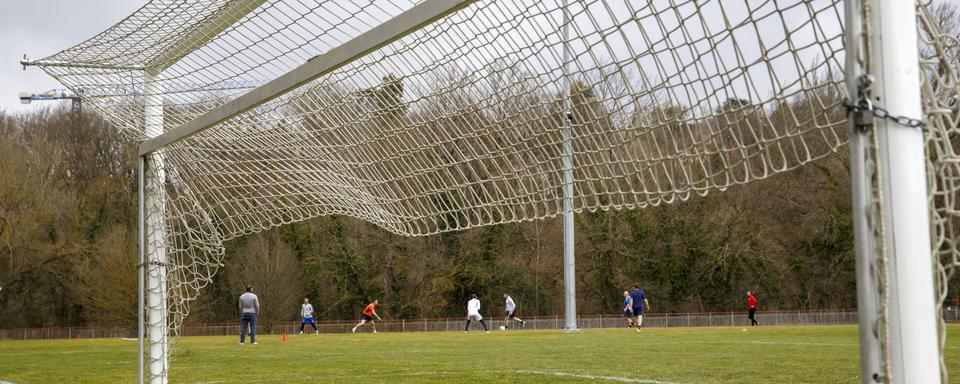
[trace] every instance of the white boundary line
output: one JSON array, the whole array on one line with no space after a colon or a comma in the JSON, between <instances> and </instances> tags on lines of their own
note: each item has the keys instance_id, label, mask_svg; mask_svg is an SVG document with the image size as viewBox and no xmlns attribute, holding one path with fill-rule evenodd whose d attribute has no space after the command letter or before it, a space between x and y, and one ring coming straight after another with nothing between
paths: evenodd
<instances>
[{"instance_id":1,"label":"white boundary line","mask_svg":"<svg viewBox=\"0 0 960 384\"><path fill-rule=\"evenodd\" d=\"M747 341L752 344L773 345L784 345L807 346L831 346L854 347L859 347L858 344L833 343L813 342L790 342L768 341L757 340L755 341Z\"/></svg>"},{"instance_id":2,"label":"white boundary line","mask_svg":"<svg viewBox=\"0 0 960 384\"><path fill-rule=\"evenodd\" d=\"M579 374L560 371L527 370L517 370L512 372L518 373L538 375L564 377L582 378L585 379L603 381L610 381L630 383L655 384L680 384L680 383L660 381L656 380L624 377L618 376L603 376L584 374Z\"/></svg>"},{"instance_id":3,"label":"white boundary line","mask_svg":"<svg viewBox=\"0 0 960 384\"><path fill-rule=\"evenodd\" d=\"M848 347L852 347L859 348L858 344L831 343L811 342L789 342L767 341L758 340L754 341L746 341L751 344L768 345L782 345L805 346L827 346ZM960 349L960 347L956 346L945 346L944 349Z\"/></svg>"},{"instance_id":4,"label":"white boundary line","mask_svg":"<svg viewBox=\"0 0 960 384\"><path fill-rule=\"evenodd\" d=\"M614 376L581 374L561 371L531 370L487 370L486 374L495 373L504 373L537 375L542 376L565 377L583 379L594 381L608 381L626 383L651 384L683 384L676 382L661 381L649 379ZM404 377L433 376L447 376L463 374L476 374L479 372L471 371L422 371L418 372L378 373L354 375L339 375L324 377L322 378L329 380L375 378ZM299 380L299 377L296 378L285 376L273 378L248 381L248 383L262 383L287 381L292 379ZM221 383L218 381L211 382L196 382L196 384L204 384ZM309 380L306 376L302 378Z\"/></svg>"}]
</instances>

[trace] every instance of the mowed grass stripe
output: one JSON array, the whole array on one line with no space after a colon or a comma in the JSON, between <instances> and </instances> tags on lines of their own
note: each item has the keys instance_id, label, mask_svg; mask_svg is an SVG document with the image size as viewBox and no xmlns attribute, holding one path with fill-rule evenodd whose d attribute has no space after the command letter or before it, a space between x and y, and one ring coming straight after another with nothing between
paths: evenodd
<instances>
[{"instance_id":1,"label":"mowed grass stripe","mask_svg":"<svg viewBox=\"0 0 960 384\"><path fill-rule=\"evenodd\" d=\"M689 328L647 329L638 334L630 329L589 329L576 334L562 334L557 331L523 331L410 333L291 335L285 345L279 336L261 335L258 345L239 345L239 337L189 337L179 340L172 364L171 383L298 383L306 381L328 383L452 383L460 382L517 383L631 382L636 383L818 383L857 382L859 373L858 328L851 326L835 327L755 327L742 332L741 328ZM0 341L0 380L17 384L40 383L128 383L134 381L136 370L135 340L91 340ZM960 342L948 338L947 365L960 378ZM960 327L950 325L951 334L960 335Z\"/></svg>"}]
</instances>

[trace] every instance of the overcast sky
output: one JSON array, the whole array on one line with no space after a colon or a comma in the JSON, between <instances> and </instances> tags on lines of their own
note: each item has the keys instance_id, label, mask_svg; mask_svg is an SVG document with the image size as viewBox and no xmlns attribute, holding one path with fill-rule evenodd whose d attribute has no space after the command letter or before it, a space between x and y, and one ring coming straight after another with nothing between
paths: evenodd
<instances>
[{"instance_id":1,"label":"overcast sky","mask_svg":"<svg viewBox=\"0 0 960 384\"><path fill-rule=\"evenodd\" d=\"M25 72L18 63L24 53L31 59L39 59L79 43L113 25L146 3L146 0L46 0L40 1L0 0L0 84L0 109L9 112L25 111L36 106L19 104L18 92L39 92L63 86L36 67L28 67Z\"/></svg>"},{"instance_id":2,"label":"overcast sky","mask_svg":"<svg viewBox=\"0 0 960 384\"><path fill-rule=\"evenodd\" d=\"M0 0L0 66L0 110L11 112L28 111L37 105L20 105L17 97L19 92L39 92L56 88L64 88L58 82L34 66L24 71L18 62L24 53L31 59L39 59L84 41L120 21L147 2L146 0ZM736 1L724 1L725 4L741 4Z\"/></svg>"}]
</instances>

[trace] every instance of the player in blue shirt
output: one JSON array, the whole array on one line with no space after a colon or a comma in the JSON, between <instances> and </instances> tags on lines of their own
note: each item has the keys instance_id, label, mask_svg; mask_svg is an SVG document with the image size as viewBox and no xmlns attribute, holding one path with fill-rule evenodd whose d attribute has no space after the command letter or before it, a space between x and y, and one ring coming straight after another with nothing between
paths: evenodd
<instances>
[{"instance_id":1,"label":"player in blue shirt","mask_svg":"<svg viewBox=\"0 0 960 384\"><path fill-rule=\"evenodd\" d=\"M314 319L314 308L309 302L307 298L304 298L303 303L301 307L301 313L302 321L300 327L300 334L303 335L304 325L309 324L313 327L315 335L319 333Z\"/></svg>"},{"instance_id":2,"label":"player in blue shirt","mask_svg":"<svg viewBox=\"0 0 960 384\"><path fill-rule=\"evenodd\" d=\"M635 320L634 322L636 326L637 332L641 332L641 328L644 311L645 309L649 310L650 306L648 301L643 291L639 289L639 285L633 285L632 290L628 292L630 297L632 300L632 312Z\"/></svg>"},{"instance_id":3,"label":"player in blue shirt","mask_svg":"<svg viewBox=\"0 0 960 384\"><path fill-rule=\"evenodd\" d=\"M624 317L626 321L628 328L633 327L633 310L632 312L633 303L632 299L629 294L629 291L624 290L623 293L624 298L623 305Z\"/></svg>"}]
</instances>

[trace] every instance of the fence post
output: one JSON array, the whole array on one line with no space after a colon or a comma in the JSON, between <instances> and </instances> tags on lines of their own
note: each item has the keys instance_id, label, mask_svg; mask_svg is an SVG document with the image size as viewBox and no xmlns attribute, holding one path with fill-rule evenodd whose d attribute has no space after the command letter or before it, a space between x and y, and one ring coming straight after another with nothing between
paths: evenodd
<instances>
[{"instance_id":1,"label":"fence post","mask_svg":"<svg viewBox=\"0 0 960 384\"><path fill-rule=\"evenodd\" d=\"M857 323L859 314L856 310L818 310L791 310L763 312L758 318L762 323L770 325L824 325ZM109 338L126 337L128 329L115 327L68 327L0 329L0 339L25 340L37 339L76 338ZM671 325L669 313L650 315L647 319L650 326L665 327L723 327L725 322L736 327L741 312L729 311L710 313L680 313ZM212 336L237 335L238 323L227 324L218 323L210 325L191 325L183 329L183 336ZM577 316L577 325L586 328L615 328L622 324L619 316L612 317L598 314L586 316ZM461 329L463 324L459 319L446 318L442 319L421 318L422 331L449 331ZM559 329L564 325L559 316L528 317L528 329L548 329L552 326ZM282 322L269 327L264 323L264 334L279 334L286 330L298 331L296 322ZM352 323L333 322L317 324L320 330L338 332L345 325L347 330ZM960 309L951 307L940 314L948 321L957 321L957 315ZM401 332L416 332L416 319L411 320L411 329L407 331L405 319L401 319ZM494 326L510 324L500 319L493 319L490 324ZM394 320L384 323L384 330L393 329Z\"/></svg>"}]
</instances>

